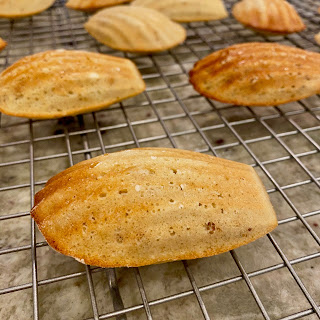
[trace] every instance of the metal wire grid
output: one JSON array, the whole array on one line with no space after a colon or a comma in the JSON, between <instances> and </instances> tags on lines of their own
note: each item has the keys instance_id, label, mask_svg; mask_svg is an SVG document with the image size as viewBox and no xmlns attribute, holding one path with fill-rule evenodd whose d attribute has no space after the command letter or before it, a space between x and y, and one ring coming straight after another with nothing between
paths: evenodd
<instances>
[{"instance_id":1,"label":"metal wire grid","mask_svg":"<svg viewBox=\"0 0 320 320\"><path fill-rule=\"evenodd\" d=\"M35 179L35 164L46 160L67 157L70 165L74 165L74 157L87 159L100 153L121 149L150 145L181 147L181 141L186 142L188 148L217 156L229 148L242 147L253 161L252 166L260 170L269 180L272 186L267 190L270 195L277 191L296 215L279 220L279 226L299 220L318 246L317 252L289 260L279 243L272 234L268 234L268 239L283 261L274 265L250 272L245 271L244 263L235 251L229 252L242 275L199 286L187 261L182 262L191 285L192 289L149 301L139 269L133 268L142 303L129 307L124 307L117 284L115 269L104 269L86 266L85 270L38 281L37 260L37 249L48 245L43 241L37 241L35 224L31 219L31 243L27 245L0 248L0 255L15 253L22 251L30 251L32 264L32 282L7 287L0 289L1 295L31 288L33 296L33 319L39 319L39 299L38 288L53 283L86 275L91 300L93 320L110 318L123 319L132 312L144 308L147 319L153 319L152 307L189 296L195 296L205 320L216 317L210 314L202 296L204 292L244 280L264 319L272 319L252 282L252 278L284 268L288 270L309 303L310 307L278 319L296 319L313 314L320 318L319 302L304 284L293 266L320 257L319 247L320 243L319 235L309 223L307 218L319 216L320 208L303 213L285 191L310 184L320 187L319 173L303 163L306 156L319 155L320 149L317 134L320 128L319 118L320 106L318 97L301 101L288 107L282 106L266 109L240 108L248 116L234 120L231 115L235 106L220 104L206 99L211 109L198 110L199 97L184 80L193 62L212 51L236 42L257 41L275 41L313 50L320 51L312 37L320 22L320 18L313 14L319 2L309 0L302 3L297 0L292 1L300 13L307 21L308 31L300 34L283 37L265 37L244 29L231 18L217 22L187 24L188 38L184 45L165 53L143 57L130 54L124 54L136 62L148 86L147 91L141 97L121 103L102 112L109 114L116 110L124 121L116 121L103 126L99 120L101 112L80 116L75 119L62 121L58 130L53 134L35 137L34 130L40 121L13 120L5 115L2 119L2 128L17 129L21 126L28 125L28 138L3 142L0 146L2 150L12 147L18 150L22 146L28 146L29 157L24 159L4 161L0 164L0 168L9 168L21 164L29 164L30 182L1 186L0 192L30 188L30 206L32 207L35 190L43 185L46 181ZM121 55L97 43L87 35L83 29L82 24L86 19L85 15L66 10L61 0L52 8L39 16L21 20L0 22L8 34L2 34L11 45L0 57L3 68L21 56L51 48L63 47L77 49L84 49ZM101 314L98 309L92 275L98 272L106 272L109 280L109 287L115 311ZM285 163L292 160L298 168L304 172L306 178L284 184L270 170L270 165ZM253 150L254 143L262 143L270 140L275 141L286 151L286 155L262 161ZM67 151L35 157L35 145L42 142L54 144L63 138ZM285 139L296 135L304 137L312 147L310 150L297 153ZM109 132L120 132L125 128L130 132L131 138L118 142L105 144L106 136ZM238 127L259 124L261 134L256 137L243 137ZM230 142L223 139L214 140L210 134L216 130L228 130L233 137ZM0 222L8 220L14 223L15 219L29 215L29 211L4 214L0 216ZM179 112L168 114L162 112L158 105L167 103L176 103L179 107ZM145 117L133 119L136 106L149 108ZM188 119L189 125L184 128L185 122L175 132L170 125L170 121L180 121ZM82 148L74 151L71 141L73 137L81 139ZM213 115L217 116L218 121L204 125L200 120ZM291 125L283 130L272 122L278 120ZM141 137L141 131L137 130L140 125L151 130ZM151 134L156 126L160 128L155 135ZM77 122L77 129L73 129L73 121ZM229 9L234 1L227 2ZM240 314L237 319L243 319Z\"/></svg>"}]
</instances>

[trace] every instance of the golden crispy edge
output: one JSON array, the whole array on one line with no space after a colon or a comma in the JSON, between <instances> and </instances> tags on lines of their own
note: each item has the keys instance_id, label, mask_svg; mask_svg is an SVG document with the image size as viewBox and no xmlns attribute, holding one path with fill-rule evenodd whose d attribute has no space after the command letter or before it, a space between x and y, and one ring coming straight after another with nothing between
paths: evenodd
<instances>
[{"instance_id":1,"label":"golden crispy edge","mask_svg":"<svg viewBox=\"0 0 320 320\"><path fill-rule=\"evenodd\" d=\"M22 18L38 14L46 10L52 6L54 4L55 0L51 0L51 3L43 9L30 12L26 13L14 14L1 14L0 12L0 18Z\"/></svg>"},{"instance_id":2,"label":"golden crispy edge","mask_svg":"<svg viewBox=\"0 0 320 320\"><path fill-rule=\"evenodd\" d=\"M82 161L62 171L49 179L46 184L45 187L54 182L64 177L72 172L90 167L91 165L95 165L99 163L100 161L100 159L105 159L109 154L108 153L86 160Z\"/></svg>"},{"instance_id":3,"label":"golden crispy edge","mask_svg":"<svg viewBox=\"0 0 320 320\"><path fill-rule=\"evenodd\" d=\"M98 42L103 44L115 50L117 50L134 53L151 53L160 52L173 48L178 45L183 43L185 40L187 35L186 30L186 29L181 26L180 26L183 30L184 34L182 38L181 36L181 40L177 41L172 45L168 46L164 46L160 49L147 50L139 48L137 49L131 50L133 49L124 48L120 46L115 46L98 41L91 33L88 29L87 25L89 22L88 20L84 25L84 27L89 34Z\"/></svg>"},{"instance_id":4,"label":"golden crispy edge","mask_svg":"<svg viewBox=\"0 0 320 320\"><path fill-rule=\"evenodd\" d=\"M105 109L111 105L137 95L141 93L145 90L145 82L143 88L135 93L119 99L115 99L111 102L107 104L99 104L88 107L84 107L77 111L73 112L59 112L53 113L49 115L47 113L45 114L37 114L36 116L32 114L28 113L17 113L9 111L8 111L4 108L0 106L0 112L4 113L7 115L25 118L38 119L51 119L60 118L68 116L74 116L80 114L85 114L90 112L97 111Z\"/></svg>"},{"instance_id":5,"label":"golden crispy edge","mask_svg":"<svg viewBox=\"0 0 320 320\"><path fill-rule=\"evenodd\" d=\"M71 1L69 0L65 5L67 8L79 11L88 12L94 12L100 9L105 8L106 8L119 5L125 3L131 2L133 0L122 0L122 2L120 3L113 4L101 6L95 6L87 7L89 6L83 7L85 6L81 7L72 5Z\"/></svg>"},{"instance_id":6,"label":"golden crispy edge","mask_svg":"<svg viewBox=\"0 0 320 320\"><path fill-rule=\"evenodd\" d=\"M48 115L48 113L42 114L37 113L37 115L31 114L27 112L25 113L16 113L9 110L9 111L4 107L0 105L0 112L12 116L28 118L37 119L51 119L64 117L69 116L74 116L80 114L84 114L90 112L101 110L106 108L113 104L135 96L141 93L145 90L146 86L136 65L130 60L126 58L133 66L135 71L140 78L142 86L141 90L137 91L137 93L132 94L128 96L117 99L112 100L112 102L105 104L99 104L84 108L80 110L72 112L73 111L67 112L58 112ZM37 56L46 54L51 52L55 52L55 50L49 50L25 57L17 61L9 67L2 72L8 72L9 68L13 68L17 63L29 62L29 58ZM91 52L81 51L76 51L68 50L74 52L79 52L91 54ZM104 54L94 53L92 54L103 55ZM118 59L120 57L112 57ZM120 58L123 59L125 58Z\"/></svg>"},{"instance_id":7,"label":"golden crispy edge","mask_svg":"<svg viewBox=\"0 0 320 320\"><path fill-rule=\"evenodd\" d=\"M258 107L270 106L287 103L299 100L304 99L310 96L311 95L307 94L304 96L299 97L299 99L294 98L290 99L285 99L279 100L277 104L264 103L254 104L243 103L238 101L238 100L230 98L231 99L222 99L219 97L217 97L213 94L205 90L202 90L201 87L193 77L197 70L195 70L196 67L198 63L202 61L205 57L204 58L200 60L195 63L193 68L189 71L189 81L197 92L206 97L224 103L232 104L237 105L251 106ZM211 54L221 52L228 49L228 48L237 46L240 47L245 44L249 44L253 46L261 44L257 42L253 42L251 43L247 43L235 45L234 45L214 52ZM298 50L302 50L304 49L300 49ZM282 46L284 45L279 45Z\"/></svg>"},{"instance_id":8,"label":"golden crispy edge","mask_svg":"<svg viewBox=\"0 0 320 320\"><path fill-rule=\"evenodd\" d=\"M140 263L133 263L131 262L129 266L123 260L119 259L117 263L111 264L107 263L103 260L93 257L90 259L83 258L84 263L90 265L102 267L107 268L128 266L129 267L138 267L147 265L164 263L169 262L183 260L188 260L208 257L230 251L239 247L250 243L264 236L269 233L277 227L279 222L275 219L274 223L267 228L266 227L265 233L261 235L254 240L246 238L242 241L237 243L233 246L226 249L215 249L209 250L202 254L191 253L183 255L179 255L174 258L169 260L165 259L141 259ZM50 246L52 248L56 251L67 256L69 256L79 261L71 254L69 250L61 246L56 245L55 240L50 237L46 236L46 240ZM42 229L38 226L41 233L42 233Z\"/></svg>"},{"instance_id":9,"label":"golden crispy edge","mask_svg":"<svg viewBox=\"0 0 320 320\"><path fill-rule=\"evenodd\" d=\"M38 204L47 194L47 192L41 193L49 185L53 183L60 183L59 180L67 178L68 174L79 169L88 167L92 164L99 162L100 159L108 155L106 154L101 156L83 161L63 171L50 179L47 183L44 189L40 190L35 196L35 204L30 213L32 217L35 221L41 233L45 234L42 229L42 226L36 216L36 209ZM229 251L251 242L251 239L244 239L244 240L227 249L228 250L222 249L218 250L216 249L209 250L203 254L198 254L192 253L184 255L179 255L174 259L170 260L162 259L143 259L139 264L131 263L129 267L137 267L146 265L188 259L186 260L207 257ZM212 160L226 162L236 164L234 163L240 164L236 162L199 153L181 149L163 148L137 148L131 150L162 150L179 154L188 154L196 158L211 162ZM121 267L125 266L124 261L120 260L114 264L108 264L104 261L93 257L90 259L83 259L85 264L94 265L102 267ZM53 249L60 253L71 257L75 259L68 249L67 249L62 246L58 246L53 238L46 235L46 240ZM274 217L274 223L267 228L265 233L254 240L254 241L262 237L276 228L278 224L278 222L275 214ZM241 163L242 166L246 166L253 170L257 178L258 183L262 185L266 198L267 194L265 188L252 167ZM124 150L114 153L122 153L128 150Z\"/></svg>"}]
</instances>

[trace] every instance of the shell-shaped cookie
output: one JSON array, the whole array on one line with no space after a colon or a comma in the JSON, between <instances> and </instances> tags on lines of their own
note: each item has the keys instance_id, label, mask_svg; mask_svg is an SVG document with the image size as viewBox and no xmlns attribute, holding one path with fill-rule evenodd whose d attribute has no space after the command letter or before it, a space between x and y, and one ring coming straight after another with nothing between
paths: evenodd
<instances>
[{"instance_id":1,"label":"shell-shaped cookie","mask_svg":"<svg viewBox=\"0 0 320 320\"><path fill-rule=\"evenodd\" d=\"M9 115L32 118L55 118L73 115L98 110L124 99L141 93L146 87L134 63L127 59L110 56L102 54L80 51L54 50L40 53L22 58L0 74L0 111Z\"/></svg>"},{"instance_id":2,"label":"shell-shaped cookie","mask_svg":"<svg viewBox=\"0 0 320 320\"><path fill-rule=\"evenodd\" d=\"M312 95L320 92L320 54L288 46L281 45L273 43L246 43L228 47L213 53L197 62L194 67L190 72L190 81L196 90L205 96L224 102L241 105L260 106L264 106L280 104L305 98Z\"/></svg>"},{"instance_id":3,"label":"shell-shaped cookie","mask_svg":"<svg viewBox=\"0 0 320 320\"><path fill-rule=\"evenodd\" d=\"M68 0L66 4L67 7L71 9L83 11L95 11L104 8L113 6L132 1L133 0Z\"/></svg>"},{"instance_id":4,"label":"shell-shaped cookie","mask_svg":"<svg viewBox=\"0 0 320 320\"><path fill-rule=\"evenodd\" d=\"M130 6L117 6L111 8L103 9L91 17L85 25L85 29L95 38L100 42L114 49L133 52L153 52L166 50L175 46L183 42L186 37L186 32L184 28L178 24L172 21L166 16L155 10L147 8Z\"/></svg>"},{"instance_id":5,"label":"shell-shaped cookie","mask_svg":"<svg viewBox=\"0 0 320 320\"><path fill-rule=\"evenodd\" d=\"M134 6L148 7L156 10L161 12L169 17L173 20L179 22L187 22L200 21L217 20L225 18L229 15L227 12L224 5L223 0L158 0L136 0L132 2L133 7Z\"/></svg>"},{"instance_id":6,"label":"shell-shaped cookie","mask_svg":"<svg viewBox=\"0 0 320 320\"><path fill-rule=\"evenodd\" d=\"M55 0L2 0L0 3L0 17L9 18L19 18L33 15L41 12L47 9L52 6Z\"/></svg>"},{"instance_id":7,"label":"shell-shaped cookie","mask_svg":"<svg viewBox=\"0 0 320 320\"><path fill-rule=\"evenodd\" d=\"M232 13L237 20L243 24L258 31L274 33L287 34L301 31L305 29L305 25L293 6L284 0L242 0L234 5L232 9Z\"/></svg>"},{"instance_id":8,"label":"shell-shaped cookie","mask_svg":"<svg viewBox=\"0 0 320 320\"><path fill-rule=\"evenodd\" d=\"M267 194L257 174L251 166L194 152L175 149L142 148L118 152L97 157L80 163L62 172L49 180L44 188L36 194L34 207L31 214L48 243L57 251L75 258L83 263L105 267L139 266L175 260L199 258L224 252L248 243L268 233L277 226L277 219Z\"/></svg>"},{"instance_id":9,"label":"shell-shaped cookie","mask_svg":"<svg viewBox=\"0 0 320 320\"><path fill-rule=\"evenodd\" d=\"M0 51L3 50L6 46L7 44L8 43L1 38L0 39Z\"/></svg>"}]
</instances>

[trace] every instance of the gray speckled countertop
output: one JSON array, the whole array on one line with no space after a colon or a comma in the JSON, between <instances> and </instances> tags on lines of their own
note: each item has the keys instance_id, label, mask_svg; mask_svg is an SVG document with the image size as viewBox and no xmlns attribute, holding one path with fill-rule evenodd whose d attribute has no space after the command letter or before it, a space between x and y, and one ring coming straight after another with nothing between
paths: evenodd
<instances>
[{"instance_id":1,"label":"gray speckled countertop","mask_svg":"<svg viewBox=\"0 0 320 320\"><path fill-rule=\"evenodd\" d=\"M280 222L272 237L280 248L316 304L320 305L320 247L316 240L320 235L320 190L315 181L320 182L320 120L320 100L318 96L276 107L250 108L227 105L214 101L210 102L196 93L188 82L187 72L198 59L228 44L247 41L274 41L301 46L319 52L319 47L313 42L313 34L318 31L320 18L311 13L320 3L309 0L302 3L294 2L303 17L309 19L307 31L286 37L280 36L266 38L242 27L231 17L221 21L189 24L187 42L170 51L154 55L129 55L139 68L147 84L147 92L95 114L107 152L136 147L135 138L141 147L150 146L172 147L172 141L180 148L211 153L209 146L221 157L253 165L268 191ZM0 135L0 319L33 319L31 232L31 220L28 213L31 205L30 127L29 120L2 115ZM37 16L11 22L5 19L0 19L0 36L9 41L7 49L0 53L0 69L27 54L60 47L83 49L123 55L95 42L82 28L86 15L63 8L62 2L57 1L53 8ZM66 319L88 319L94 316L85 265L58 253L47 246L41 234L36 229L39 320ZM236 249L235 253L241 263L270 319L278 319L295 314L297 319L317 320L309 302L277 251L275 246L267 236L246 246ZM32 122L34 160L33 165L35 191L39 190L50 177L70 166L65 132L69 134L73 163L84 160L86 155L95 156L102 153L92 113L82 117ZM198 287L205 306L212 319L256 320L264 318L233 257L229 252L213 257L189 261L188 265ZM139 268L147 299L153 302L150 308L153 319L203 319L202 313L183 263L181 261ZM116 271L124 307L142 306L142 301L134 269L121 268ZM92 280L99 315L114 311L105 269L91 268ZM147 319L143 306L127 313L127 319ZM170 296L177 298L165 302L158 299ZM305 226L295 213L303 215ZM233 1L226 1L229 9Z\"/></svg>"}]
</instances>

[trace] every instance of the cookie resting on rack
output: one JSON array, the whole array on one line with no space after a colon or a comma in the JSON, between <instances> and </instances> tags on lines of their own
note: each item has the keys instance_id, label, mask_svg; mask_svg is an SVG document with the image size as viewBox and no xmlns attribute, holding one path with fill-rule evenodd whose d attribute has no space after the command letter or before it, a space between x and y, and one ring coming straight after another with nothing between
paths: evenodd
<instances>
[{"instance_id":1,"label":"cookie resting on rack","mask_svg":"<svg viewBox=\"0 0 320 320\"><path fill-rule=\"evenodd\" d=\"M104 9L90 17L88 21L85 25L85 29L98 41L114 49L131 52L154 52L166 50L176 46L184 41L186 37L186 30L178 24L172 21L165 15L155 10L147 8L131 6L117 6L110 8Z\"/></svg>"},{"instance_id":2,"label":"cookie resting on rack","mask_svg":"<svg viewBox=\"0 0 320 320\"><path fill-rule=\"evenodd\" d=\"M138 6L151 8L161 12L166 15L171 19L178 22L185 22L202 21L217 20L226 18L228 15L224 5L223 0L158 0L134 0L132 3L133 6Z\"/></svg>"},{"instance_id":3,"label":"cookie resting on rack","mask_svg":"<svg viewBox=\"0 0 320 320\"><path fill-rule=\"evenodd\" d=\"M68 0L66 4L67 7L71 9L90 12L91 11L95 11L104 8L113 6L132 1L133 0Z\"/></svg>"},{"instance_id":4,"label":"cookie resting on rack","mask_svg":"<svg viewBox=\"0 0 320 320\"><path fill-rule=\"evenodd\" d=\"M4 49L7 45L7 42L5 41L1 38L0 39L0 51Z\"/></svg>"},{"instance_id":5,"label":"cookie resting on rack","mask_svg":"<svg viewBox=\"0 0 320 320\"><path fill-rule=\"evenodd\" d=\"M293 6L284 0L243 0L238 2L233 6L232 11L233 16L242 24L257 31L280 34L286 34L303 31L306 27L301 18L298 14Z\"/></svg>"},{"instance_id":6,"label":"cookie resting on rack","mask_svg":"<svg viewBox=\"0 0 320 320\"><path fill-rule=\"evenodd\" d=\"M31 214L50 246L59 252L75 258L82 263L104 267L133 267L184 259L194 259L222 253L246 244L265 235L277 226L277 218L261 181L255 171L251 166L199 153L176 149L154 148L141 148L106 154L77 164L51 178L43 189L36 194L35 201Z\"/></svg>"},{"instance_id":7,"label":"cookie resting on rack","mask_svg":"<svg viewBox=\"0 0 320 320\"><path fill-rule=\"evenodd\" d=\"M145 84L138 70L133 62L127 59L96 53L82 51L60 50L53 50L35 54L21 59L5 70L0 75L0 111L8 115L31 118L46 119L70 116L102 109L114 103L141 93L145 88Z\"/></svg>"},{"instance_id":8,"label":"cookie resting on rack","mask_svg":"<svg viewBox=\"0 0 320 320\"><path fill-rule=\"evenodd\" d=\"M320 54L289 46L281 45L274 43L245 43L234 45L215 52L197 62L189 73L190 77L190 81L196 90L204 96L223 102L239 105L252 106L271 106L291 102L311 96L320 92Z\"/></svg>"},{"instance_id":9,"label":"cookie resting on rack","mask_svg":"<svg viewBox=\"0 0 320 320\"><path fill-rule=\"evenodd\" d=\"M47 9L52 6L55 0L2 0L0 3L0 18L20 18L37 14Z\"/></svg>"}]
</instances>

